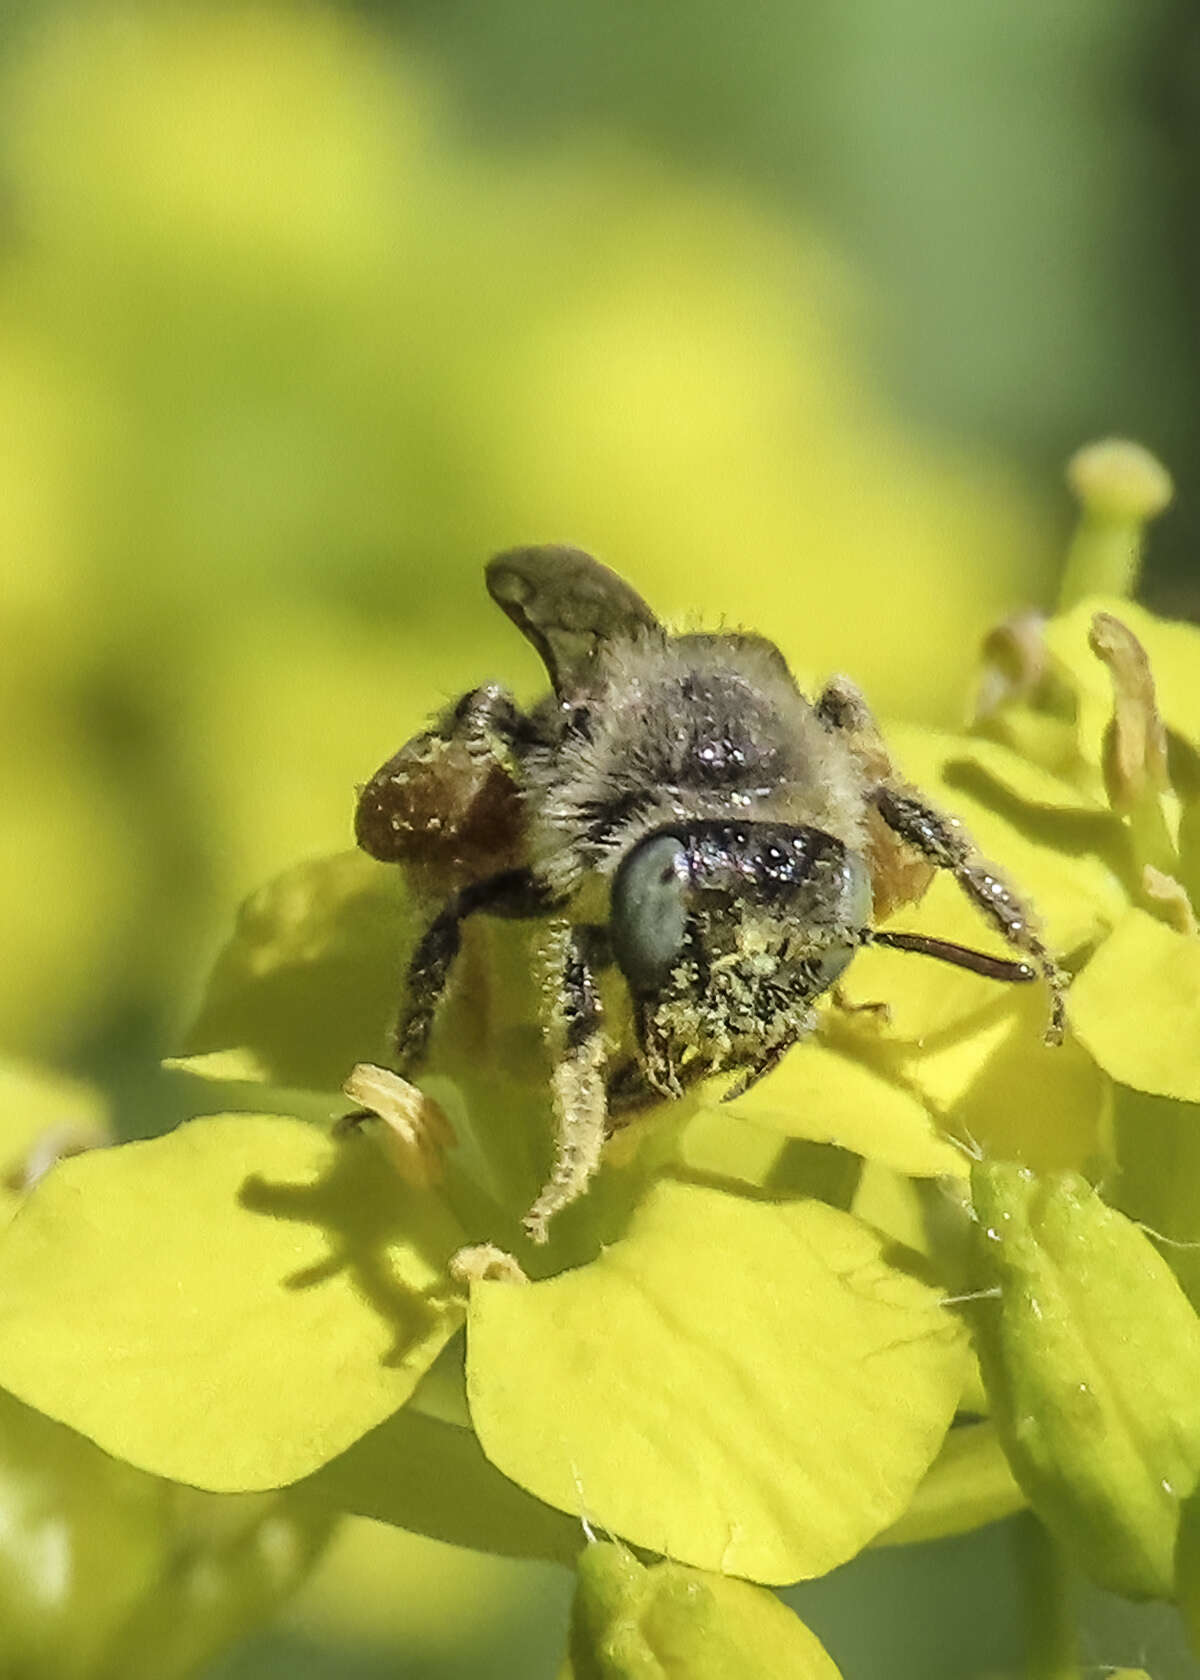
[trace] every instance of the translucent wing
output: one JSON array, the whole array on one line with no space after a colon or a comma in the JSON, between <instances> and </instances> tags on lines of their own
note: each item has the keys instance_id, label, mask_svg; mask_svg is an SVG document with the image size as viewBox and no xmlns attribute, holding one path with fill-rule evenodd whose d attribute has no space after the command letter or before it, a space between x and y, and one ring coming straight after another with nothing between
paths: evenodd
<instances>
[{"instance_id":1,"label":"translucent wing","mask_svg":"<svg viewBox=\"0 0 1200 1680\"><path fill-rule=\"evenodd\" d=\"M486 581L491 596L535 647L544 662L556 693L563 695L582 686L598 650L605 642L658 627L658 620L636 591L617 575L585 552L568 546L551 545L510 550L495 557L487 566Z\"/></svg>"}]
</instances>

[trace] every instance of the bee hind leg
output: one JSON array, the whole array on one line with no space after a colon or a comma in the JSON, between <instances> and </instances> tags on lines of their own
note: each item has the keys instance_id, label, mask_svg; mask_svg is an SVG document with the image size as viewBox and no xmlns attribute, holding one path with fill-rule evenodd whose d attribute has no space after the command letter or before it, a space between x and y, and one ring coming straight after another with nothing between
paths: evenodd
<instances>
[{"instance_id":1,"label":"bee hind leg","mask_svg":"<svg viewBox=\"0 0 1200 1680\"><path fill-rule=\"evenodd\" d=\"M358 846L381 862L398 863L423 875L430 890L442 892L521 861L523 826L518 786L521 754L537 735L533 725L505 689L494 683L469 691L387 760L359 791L355 812L355 835Z\"/></svg>"}]
</instances>

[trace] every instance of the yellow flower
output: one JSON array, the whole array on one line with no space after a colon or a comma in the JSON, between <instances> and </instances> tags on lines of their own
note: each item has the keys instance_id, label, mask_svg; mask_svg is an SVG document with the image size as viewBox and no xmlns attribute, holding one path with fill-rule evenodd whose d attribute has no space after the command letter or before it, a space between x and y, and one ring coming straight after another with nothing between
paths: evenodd
<instances>
[{"instance_id":1,"label":"yellow flower","mask_svg":"<svg viewBox=\"0 0 1200 1680\"><path fill-rule=\"evenodd\" d=\"M1124 1095L1186 1107L1196 1042L1178 1042L1198 998L1183 898L1196 719L1185 630L1090 602L1023 639L1041 665L1029 681L989 685L988 732L890 731L902 767L965 822L1040 907L1050 946L1076 974L1066 1046L1044 1047L1045 996L871 949L855 959L846 1002L888 1002L891 1015L830 1008L821 1037L745 1098L719 1108L709 1094L659 1110L616 1142L596 1183L535 1250L519 1223L545 1173L551 1124L529 933L518 923L472 924L428 1086L457 1140L438 1175L421 1137L421 1172L398 1172L367 1135L334 1139L292 1115L332 1110L349 1069L382 1060L416 916L401 875L356 853L298 867L247 901L179 1064L195 1076L235 1083L277 1113L228 1115L57 1167L0 1246L0 1377L15 1393L145 1469L213 1488L263 1489L300 1480L325 1503L515 1555L570 1555L573 1514L696 1567L773 1583L826 1571L864 1547L968 1527L1030 1497L1069 1539L1083 1521L1096 1460L1018 1452L1017 1383L1050 1394L1069 1382L1095 1299L1072 1278L1051 1345L1025 1330L1001 1339L976 1315L987 1393L967 1352L957 1299L982 1292L1008 1327L1035 1315L1017 1246L981 1279L965 1182L976 1154L1014 1174L1075 1172L1072 1207L1091 1207L1080 1170L1097 1178L1139 1162ZM1117 1522L1139 1533L1096 1571L1132 1590L1167 1591L1172 1513L1144 1538L1133 1476L1111 1486ZM942 879L903 924L978 944L978 916ZM1120 1258L1096 1286L1192 1322L1161 1262L1123 1279ZM1182 1384L1137 1393L1146 1439L1162 1441L1164 1395ZM1190 1492L1191 1436L1170 1464L1171 1500ZM1166 1157L1135 1180L1142 1197L1173 1180ZM981 1164L974 1175L979 1208L994 1184ZM1106 710L1095 703L1092 663L1109 686ZM1136 974L1146 990L1133 995L1112 974ZM516 1257L498 1267L481 1242ZM78 1363L103 1378L80 1387Z\"/></svg>"},{"instance_id":2,"label":"yellow flower","mask_svg":"<svg viewBox=\"0 0 1200 1680\"><path fill-rule=\"evenodd\" d=\"M333 1526L332 1515L287 1493L222 1496L180 1486L112 1458L79 1433L0 1390L0 1649L5 1672L93 1680L152 1672L163 1680L185 1680L272 1611L298 1584L323 1549ZM12 1218L35 1180L54 1178L64 1160L109 1143L103 1104L95 1092L25 1066L0 1065L0 1224ZM101 1372L76 1365L72 1381L80 1388L104 1379Z\"/></svg>"}]
</instances>

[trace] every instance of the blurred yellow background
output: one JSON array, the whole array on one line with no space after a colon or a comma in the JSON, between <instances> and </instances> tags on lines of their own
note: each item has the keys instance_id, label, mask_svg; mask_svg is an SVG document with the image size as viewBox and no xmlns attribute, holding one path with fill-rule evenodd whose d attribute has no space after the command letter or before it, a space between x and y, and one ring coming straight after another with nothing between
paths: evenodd
<instances>
[{"instance_id":1,"label":"blurred yellow background","mask_svg":"<svg viewBox=\"0 0 1200 1680\"><path fill-rule=\"evenodd\" d=\"M983 628L1041 586L1047 543L1029 499L1003 461L906 430L872 377L859 329L869 292L825 240L718 186L646 157L612 135L583 135L547 152L482 152L457 131L435 77L346 18L311 10L100 10L60 14L8 64L3 104L12 236L0 272L0 629L3 669L0 937L15 983L0 989L0 1045L36 1056L74 1059L175 996L241 894L291 860L347 844L354 787L447 696L490 676L533 687L535 664L484 596L479 571L489 553L519 540L572 540L613 562L667 615L768 629L805 673L851 669L885 710L952 720Z\"/></svg>"}]
</instances>

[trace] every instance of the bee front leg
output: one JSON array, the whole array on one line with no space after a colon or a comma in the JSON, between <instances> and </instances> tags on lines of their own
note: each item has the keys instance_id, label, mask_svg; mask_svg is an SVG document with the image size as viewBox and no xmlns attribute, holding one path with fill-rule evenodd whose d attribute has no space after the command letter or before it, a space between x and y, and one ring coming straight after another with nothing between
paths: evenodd
<instances>
[{"instance_id":1,"label":"bee front leg","mask_svg":"<svg viewBox=\"0 0 1200 1680\"><path fill-rule=\"evenodd\" d=\"M963 892L1012 947L1031 958L1051 992L1051 1017L1045 1036L1048 1043L1060 1043L1065 1030L1064 996L1069 982L1041 939L1033 911L1006 882L996 868L980 855L961 824L940 814L911 791L884 784L875 789L874 802L881 817L893 832L937 867L951 871Z\"/></svg>"},{"instance_id":2,"label":"bee front leg","mask_svg":"<svg viewBox=\"0 0 1200 1680\"><path fill-rule=\"evenodd\" d=\"M607 1128L606 1051L603 1036L603 1012L595 975L600 929L561 923L554 930L557 987L552 998L549 1031L558 1058L551 1080L556 1127L554 1159L550 1177L523 1220L529 1239L539 1244L547 1241L549 1220L583 1193L598 1168Z\"/></svg>"}]
</instances>

